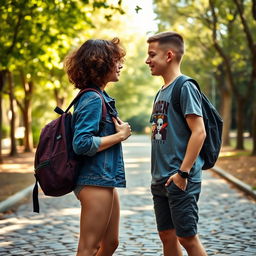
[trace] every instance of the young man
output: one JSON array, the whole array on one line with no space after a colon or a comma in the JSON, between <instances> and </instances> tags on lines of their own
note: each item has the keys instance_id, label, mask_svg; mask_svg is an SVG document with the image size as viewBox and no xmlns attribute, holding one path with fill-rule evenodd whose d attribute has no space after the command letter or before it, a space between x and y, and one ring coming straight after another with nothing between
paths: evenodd
<instances>
[{"instance_id":1,"label":"young man","mask_svg":"<svg viewBox=\"0 0 256 256\"><path fill-rule=\"evenodd\" d=\"M172 91L176 81L181 74L180 67L181 62L184 51L184 44L182 36L174 32L164 32L148 38L148 57L146 61L151 70L151 74L155 76L162 76L164 83L155 100L151 119L153 124L152 139L152 149L151 164L152 182L151 189L153 197L157 226L160 238L163 244L164 256L182 256L181 244L185 249L189 256L203 256L207 255L197 235L198 209L197 203L201 189L201 169L203 165L203 160L199 155L202 146L206 135L202 116L201 101L201 96L196 86L190 82L185 82L181 89L180 103L183 115L174 111L171 99ZM187 124L184 123L184 116Z\"/></svg>"}]
</instances>

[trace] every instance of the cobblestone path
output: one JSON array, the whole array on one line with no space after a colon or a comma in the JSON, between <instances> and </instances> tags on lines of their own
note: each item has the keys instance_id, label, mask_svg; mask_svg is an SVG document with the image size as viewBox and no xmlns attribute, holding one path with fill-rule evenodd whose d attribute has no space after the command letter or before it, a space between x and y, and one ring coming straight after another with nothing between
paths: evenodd
<instances>
[{"instance_id":1,"label":"cobblestone path","mask_svg":"<svg viewBox=\"0 0 256 256\"><path fill-rule=\"evenodd\" d=\"M32 213L32 203L22 205L15 214L7 215L0 222L0 256L21 255L37 256L52 255L58 256L75 255L79 233L79 203L72 193L63 197L57 198L51 198L41 195L40 202L40 214ZM203 187L199 205L200 209L199 234L209 256L213 255L256 256L256 204L225 181L215 176L209 171L204 171L203 176ZM135 255L140 256L158 256L162 255L161 243L157 234L152 204L152 199L149 188L150 180L150 149L149 138L145 136L132 136L124 145L127 182L127 188L119 190L121 202L121 212L120 245L114 256Z\"/></svg>"}]
</instances>

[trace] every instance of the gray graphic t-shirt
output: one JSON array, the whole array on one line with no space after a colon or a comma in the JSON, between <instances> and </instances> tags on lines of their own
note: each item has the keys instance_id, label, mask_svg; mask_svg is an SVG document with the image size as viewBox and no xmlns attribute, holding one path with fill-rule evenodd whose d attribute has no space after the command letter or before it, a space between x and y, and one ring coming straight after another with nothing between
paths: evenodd
<instances>
[{"instance_id":1,"label":"gray graphic t-shirt","mask_svg":"<svg viewBox=\"0 0 256 256\"><path fill-rule=\"evenodd\" d=\"M152 184L157 184L164 183L171 175L175 174L180 167L185 155L186 149L191 133L185 125L183 117L173 109L173 106L171 102L171 97L173 86L177 80L177 79L166 88L160 90L160 91L154 105L152 115L152 139L151 164ZM202 116L201 101L201 95L196 86L187 80L181 88L181 93L180 102L182 111L184 116L191 114ZM199 155L190 172L190 176L189 180L193 182L201 182L201 169L204 163L202 158Z\"/></svg>"}]
</instances>

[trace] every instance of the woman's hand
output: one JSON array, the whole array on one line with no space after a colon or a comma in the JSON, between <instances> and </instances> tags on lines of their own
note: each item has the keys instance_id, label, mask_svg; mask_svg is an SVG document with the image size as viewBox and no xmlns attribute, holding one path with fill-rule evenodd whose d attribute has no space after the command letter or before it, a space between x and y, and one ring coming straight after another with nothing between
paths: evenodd
<instances>
[{"instance_id":1,"label":"woman's hand","mask_svg":"<svg viewBox=\"0 0 256 256\"><path fill-rule=\"evenodd\" d=\"M128 124L130 123L124 122L118 117L114 118L113 116L112 118L113 122L114 122L117 133L119 133L121 135L122 141L125 140L132 134L130 125Z\"/></svg>"}]
</instances>

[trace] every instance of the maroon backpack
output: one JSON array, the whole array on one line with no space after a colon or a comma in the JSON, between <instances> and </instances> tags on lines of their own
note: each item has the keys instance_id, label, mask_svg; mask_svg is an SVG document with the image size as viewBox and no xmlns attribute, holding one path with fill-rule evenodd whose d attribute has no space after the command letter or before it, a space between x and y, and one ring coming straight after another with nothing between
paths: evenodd
<instances>
[{"instance_id":1,"label":"maroon backpack","mask_svg":"<svg viewBox=\"0 0 256 256\"><path fill-rule=\"evenodd\" d=\"M96 88L87 88L80 91L67 108L65 112L58 107L53 110L62 116L50 122L43 128L41 132L38 146L36 150L34 163L35 171L35 185L33 191L33 211L39 213L38 188L38 181L41 188L45 195L50 196L61 196L70 192L74 189L75 181L77 177L77 166L79 162L79 157L74 153L72 145L73 134L71 125L72 115L69 110L78 100L82 94L89 91L93 91L99 94L102 100L102 120L106 119L106 114L107 110L104 99L100 93Z\"/></svg>"}]
</instances>

